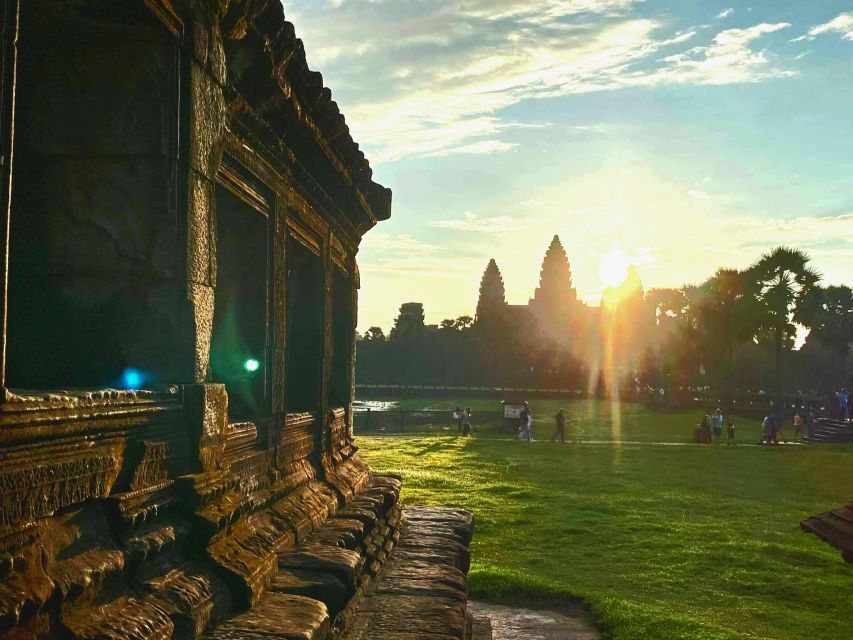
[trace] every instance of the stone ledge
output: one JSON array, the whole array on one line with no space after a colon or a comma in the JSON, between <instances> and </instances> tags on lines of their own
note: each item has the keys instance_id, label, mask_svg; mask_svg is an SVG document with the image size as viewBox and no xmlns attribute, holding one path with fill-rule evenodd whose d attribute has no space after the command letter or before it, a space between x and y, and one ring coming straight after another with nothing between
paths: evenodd
<instances>
[{"instance_id":1,"label":"stone ledge","mask_svg":"<svg viewBox=\"0 0 853 640\"><path fill-rule=\"evenodd\" d=\"M392 638L399 640L468 640L472 634L472 622L467 610L467 545L473 533L473 516L465 511L432 507L413 507L402 510L400 541L367 591L347 630L342 635L343 640L381 640Z\"/></svg>"}]
</instances>

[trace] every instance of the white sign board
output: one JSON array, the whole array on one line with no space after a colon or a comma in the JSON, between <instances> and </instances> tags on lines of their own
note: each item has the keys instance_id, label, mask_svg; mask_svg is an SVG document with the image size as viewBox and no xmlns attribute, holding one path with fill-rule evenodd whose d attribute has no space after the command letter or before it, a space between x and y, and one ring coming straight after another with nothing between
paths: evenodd
<instances>
[{"instance_id":1,"label":"white sign board","mask_svg":"<svg viewBox=\"0 0 853 640\"><path fill-rule=\"evenodd\" d=\"M504 404L504 419L519 419L522 412L524 408L524 404Z\"/></svg>"}]
</instances>

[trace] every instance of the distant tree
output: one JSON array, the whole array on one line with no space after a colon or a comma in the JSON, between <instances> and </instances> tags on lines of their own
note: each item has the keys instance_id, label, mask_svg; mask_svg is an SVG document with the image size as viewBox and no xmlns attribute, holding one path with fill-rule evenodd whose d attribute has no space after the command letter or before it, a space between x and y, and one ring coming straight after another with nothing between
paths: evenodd
<instances>
[{"instance_id":1,"label":"distant tree","mask_svg":"<svg viewBox=\"0 0 853 640\"><path fill-rule=\"evenodd\" d=\"M473 325L474 319L470 316L464 315L457 318L455 322L455 325L458 330L464 330L469 328Z\"/></svg>"},{"instance_id":2,"label":"distant tree","mask_svg":"<svg viewBox=\"0 0 853 640\"><path fill-rule=\"evenodd\" d=\"M456 320L448 318L441 321L439 327L439 331L448 332L454 331L452 332L458 331L458 327L456 325Z\"/></svg>"},{"instance_id":3,"label":"distant tree","mask_svg":"<svg viewBox=\"0 0 853 640\"><path fill-rule=\"evenodd\" d=\"M701 293L695 304L695 311L700 332L707 353L721 351L725 361L723 387L727 400L731 399L734 359L734 352L737 345L751 339L755 334L761 318L759 306L754 295L754 286L747 273L732 269L719 269L714 276L701 285L699 289Z\"/></svg>"},{"instance_id":4,"label":"distant tree","mask_svg":"<svg viewBox=\"0 0 853 640\"><path fill-rule=\"evenodd\" d=\"M842 368L853 342L853 290L846 286L829 286L824 289L817 288L812 333L815 337L831 354L833 370L839 362Z\"/></svg>"},{"instance_id":5,"label":"distant tree","mask_svg":"<svg viewBox=\"0 0 853 640\"><path fill-rule=\"evenodd\" d=\"M808 303L814 299L814 291L821 278L820 274L809 266L810 257L801 250L785 247L779 247L763 256L747 271L754 287L755 298L760 306L760 320L756 337L772 340L775 360L775 393L781 394L783 352L792 348L795 332L795 322L810 327L815 305Z\"/></svg>"},{"instance_id":6,"label":"distant tree","mask_svg":"<svg viewBox=\"0 0 853 640\"><path fill-rule=\"evenodd\" d=\"M383 331L380 327L376 326L372 326L366 331L364 335L364 339L368 341L379 342L384 342L386 338Z\"/></svg>"}]
</instances>

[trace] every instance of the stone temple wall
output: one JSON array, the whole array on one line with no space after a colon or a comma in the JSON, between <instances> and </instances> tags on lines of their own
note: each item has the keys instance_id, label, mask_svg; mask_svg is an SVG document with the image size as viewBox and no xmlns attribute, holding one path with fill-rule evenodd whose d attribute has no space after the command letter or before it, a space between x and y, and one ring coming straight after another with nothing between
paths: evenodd
<instances>
[{"instance_id":1,"label":"stone temple wall","mask_svg":"<svg viewBox=\"0 0 853 640\"><path fill-rule=\"evenodd\" d=\"M289 414L262 442L253 423L227 423L227 398L222 385L188 385L157 392L116 391L8 396L0 411L0 622L0 633L10 638L142 638L195 637L233 612L258 604L278 573L281 553L294 549L377 480L359 459L345 427L343 409L332 415L332 456L321 466L316 449L317 414ZM389 540L398 515L398 482L391 479L374 514L367 516ZM361 553L376 557L368 542Z\"/></svg>"},{"instance_id":2,"label":"stone temple wall","mask_svg":"<svg viewBox=\"0 0 853 640\"><path fill-rule=\"evenodd\" d=\"M303 48L277 0L8 0L0 8L0 294L0 635L10 639L96 639L139 640L200 637L337 638L358 620L359 637L371 637L371 627L411 628L411 621L358 613L361 601L388 601L374 583L407 521L421 542L406 542L414 564L396 563L402 580L392 594L405 614L415 594L428 595L459 639L468 634L464 579L472 519L462 512L421 511L404 518L399 502L400 479L371 473L356 453L351 426L358 277L355 257L363 234L390 214L390 192L379 185L319 74L308 69ZM431 566L440 567L445 581L433 580ZM250 354L252 368L233 369Z\"/></svg>"}]
</instances>

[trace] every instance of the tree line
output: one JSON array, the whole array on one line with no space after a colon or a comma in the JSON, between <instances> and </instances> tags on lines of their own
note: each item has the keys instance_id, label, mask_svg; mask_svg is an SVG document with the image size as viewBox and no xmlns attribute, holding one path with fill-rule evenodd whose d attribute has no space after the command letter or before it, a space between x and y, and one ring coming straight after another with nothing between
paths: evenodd
<instances>
[{"instance_id":1,"label":"tree line","mask_svg":"<svg viewBox=\"0 0 853 640\"><path fill-rule=\"evenodd\" d=\"M585 322L573 324L565 340L544 335L526 319L512 316L487 322L467 316L444 320L438 325L426 326L421 303L403 303L388 337L379 327L371 327L358 340L357 381L367 383L572 388L601 391L604 379L641 387L670 388L711 385L723 392L763 389L767 392L824 392L853 381L847 359L853 339L853 292L849 286L821 286L821 276L812 266L808 254L798 249L780 247L764 255L744 270L720 269L702 284L643 291L641 284L626 284L627 290L605 296L601 307L592 309ZM804 348L794 351L798 326L809 332ZM604 376L609 367L614 375Z\"/></svg>"}]
</instances>

